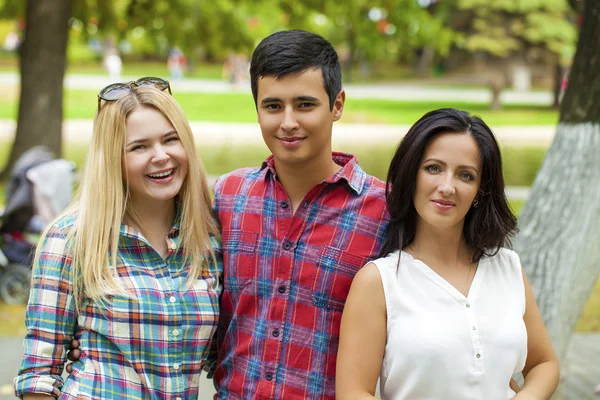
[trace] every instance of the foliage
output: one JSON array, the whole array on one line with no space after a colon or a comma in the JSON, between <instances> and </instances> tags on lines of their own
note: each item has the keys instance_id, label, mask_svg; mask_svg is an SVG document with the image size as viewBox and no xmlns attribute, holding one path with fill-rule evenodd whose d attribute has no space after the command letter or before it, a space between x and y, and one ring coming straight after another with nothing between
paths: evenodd
<instances>
[{"instance_id":1,"label":"foliage","mask_svg":"<svg viewBox=\"0 0 600 400\"><path fill-rule=\"evenodd\" d=\"M463 48L471 52L486 52L493 56L504 58L516 55L522 56L530 60L547 60L550 56L554 59L560 57L569 59L573 54L577 33L572 20L571 10L566 0L458 0L457 19L464 25L463 29L467 33L459 44Z\"/></svg>"}]
</instances>

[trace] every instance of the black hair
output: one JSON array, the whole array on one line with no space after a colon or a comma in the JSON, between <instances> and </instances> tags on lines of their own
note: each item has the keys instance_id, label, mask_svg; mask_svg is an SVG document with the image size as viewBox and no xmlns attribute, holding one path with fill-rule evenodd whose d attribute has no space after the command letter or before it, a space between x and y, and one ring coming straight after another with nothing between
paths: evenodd
<instances>
[{"instance_id":1,"label":"black hair","mask_svg":"<svg viewBox=\"0 0 600 400\"><path fill-rule=\"evenodd\" d=\"M505 195L501 155L498 144L490 128L478 117L465 112L450 108L443 108L426 113L410 129L399 145L390 164L386 188L386 198L390 221L379 256L383 257L396 250L402 249L414 240L416 228L417 214L413 201L418 170L427 145L439 134L450 133L468 133L475 139L479 149L482 165L480 188L476 196L478 202L477 207L471 206L465 217L463 232L466 243L473 250L472 261L476 262L485 255L494 256L501 247L510 247L510 237L516 233L516 218L512 212Z\"/></svg>"},{"instance_id":2,"label":"black hair","mask_svg":"<svg viewBox=\"0 0 600 400\"><path fill-rule=\"evenodd\" d=\"M316 34L301 30L289 30L274 33L262 40L253 53L250 68L251 87L255 103L257 105L258 82L260 78L272 76L276 79L292 74L297 74L313 68L320 69L322 73L324 86L329 98L330 110L333 110L335 99L342 88L341 77L341 69L337 54L330 42Z\"/></svg>"}]
</instances>

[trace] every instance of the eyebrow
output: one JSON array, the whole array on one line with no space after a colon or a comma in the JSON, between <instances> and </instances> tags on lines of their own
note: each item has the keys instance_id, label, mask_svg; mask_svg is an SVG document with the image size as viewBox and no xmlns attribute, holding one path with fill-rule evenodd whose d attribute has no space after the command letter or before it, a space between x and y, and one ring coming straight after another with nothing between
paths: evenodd
<instances>
[{"instance_id":1,"label":"eyebrow","mask_svg":"<svg viewBox=\"0 0 600 400\"><path fill-rule=\"evenodd\" d=\"M148 141L148 139L146 138L141 138L143 139L138 139L131 142L126 145L127 146L129 146L135 144L142 143ZM161 136L161 139L178 133L174 130L173 130L171 131L170 131Z\"/></svg>"},{"instance_id":2,"label":"eyebrow","mask_svg":"<svg viewBox=\"0 0 600 400\"><path fill-rule=\"evenodd\" d=\"M306 101L317 102L320 100L319 99L312 96L299 96L292 99L295 101ZM275 97L267 97L261 100L261 104L265 104L270 103L279 102L283 101L279 98Z\"/></svg>"},{"instance_id":3,"label":"eyebrow","mask_svg":"<svg viewBox=\"0 0 600 400\"><path fill-rule=\"evenodd\" d=\"M457 167L464 169L470 169L477 173L479 172L477 168L469 165L460 165ZM432 158L426 160L422 163L424 163L432 161L436 162L445 166L447 165L446 163L438 159Z\"/></svg>"}]
</instances>

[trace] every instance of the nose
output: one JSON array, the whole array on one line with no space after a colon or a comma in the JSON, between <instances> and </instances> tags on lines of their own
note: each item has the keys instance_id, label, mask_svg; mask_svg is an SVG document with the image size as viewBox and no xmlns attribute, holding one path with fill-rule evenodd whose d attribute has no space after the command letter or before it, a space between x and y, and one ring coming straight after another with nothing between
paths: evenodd
<instances>
[{"instance_id":1,"label":"nose","mask_svg":"<svg viewBox=\"0 0 600 400\"><path fill-rule=\"evenodd\" d=\"M443 195L445 196L449 196L455 194L455 188L453 180L453 176L450 174L445 174L445 175L441 177L441 180L438 187L438 191Z\"/></svg>"},{"instance_id":2,"label":"nose","mask_svg":"<svg viewBox=\"0 0 600 400\"><path fill-rule=\"evenodd\" d=\"M292 107L286 107L281 124L281 129L287 132L293 131L298 129L299 128L299 124L296 118L295 113Z\"/></svg>"},{"instance_id":3,"label":"nose","mask_svg":"<svg viewBox=\"0 0 600 400\"><path fill-rule=\"evenodd\" d=\"M165 151L165 148L161 145L163 144L157 144L154 148L154 153L152 158L152 162L154 163L161 164L166 163L170 158L169 154Z\"/></svg>"}]
</instances>

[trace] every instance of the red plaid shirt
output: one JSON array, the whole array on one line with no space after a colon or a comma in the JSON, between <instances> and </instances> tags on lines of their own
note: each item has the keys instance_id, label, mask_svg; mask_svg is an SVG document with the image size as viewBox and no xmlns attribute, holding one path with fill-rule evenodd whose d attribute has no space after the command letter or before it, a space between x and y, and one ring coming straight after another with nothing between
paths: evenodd
<instances>
[{"instance_id":1,"label":"red plaid shirt","mask_svg":"<svg viewBox=\"0 0 600 400\"><path fill-rule=\"evenodd\" d=\"M388 220L385 199L385 184L364 172L358 165L356 158L348 154L334 153L333 160L343 167L338 173L314 187L306 196L294 215L291 209L289 197L277 179L272 156L266 160L261 168L240 169L222 177L215 184L215 209L221 222L224 263L224 290L221 301L221 312L218 334L219 356L214 378L220 388L218 399L335 399L335 373L341 315L352 279L357 271L378 253Z\"/></svg>"}]
</instances>

